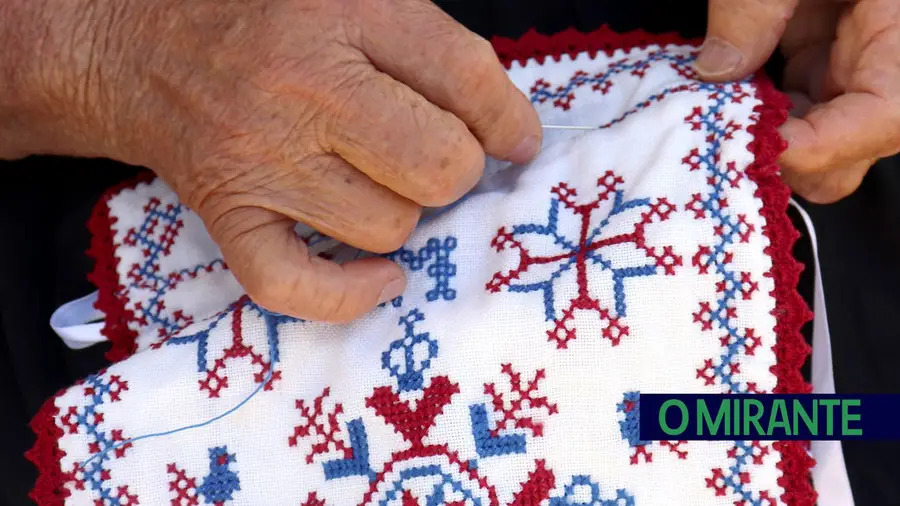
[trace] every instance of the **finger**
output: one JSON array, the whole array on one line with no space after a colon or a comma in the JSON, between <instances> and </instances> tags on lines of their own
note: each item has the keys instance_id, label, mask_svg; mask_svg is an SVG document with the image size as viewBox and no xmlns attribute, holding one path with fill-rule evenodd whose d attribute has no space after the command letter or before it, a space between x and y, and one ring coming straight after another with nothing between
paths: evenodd
<instances>
[{"instance_id":1,"label":"finger","mask_svg":"<svg viewBox=\"0 0 900 506\"><path fill-rule=\"evenodd\" d=\"M833 98L839 94L836 84L832 78L829 65L830 50L828 44L818 46L811 46L799 51L788 61L784 71L783 85L785 90L802 92L815 102L824 102Z\"/></svg>"},{"instance_id":2,"label":"finger","mask_svg":"<svg viewBox=\"0 0 900 506\"><path fill-rule=\"evenodd\" d=\"M801 51L813 46L829 46L837 36L836 30L842 9L841 3L833 0L800 1L798 3L780 41L779 46L785 57L789 59Z\"/></svg>"},{"instance_id":3,"label":"finger","mask_svg":"<svg viewBox=\"0 0 900 506\"><path fill-rule=\"evenodd\" d=\"M248 207L234 209L218 220L210 230L231 270L253 300L269 310L307 320L342 323L358 318L379 304L400 296L406 285L404 273L394 262L379 258L359 260L340 265L318 257L310 257L306 247L294 231L295 221L268 210Z\"/></svg>"},{"instance_id":4,"label":"finger","mask_svg":"<svg viewBox=\"0 0 900 506\"><path fill-rule=\"evenodd\" d=\"M711 80L722 81L741 79L754 72L762 66L775 49L799 0L710 0L708 10L708 24L705 42L694 65L701 77Z\"/></svg>"},{"instance_id":5,"label":"finger","mask_svg":"<svg viewBox=\"0 0 900 506\"><path fill-rule=\"evenodd\" d=\"M814 103L809 96L803 93L793 92L786 92L786 94L790 100L792 105L790 115L794 117L801 117L806 115L814 105Z\"/></svg>"},{"instance_id":6,"label":"finger","mask_svg":"<svg viewBox=\"0 0 900 506\"><path fill-rule=\"evenodd\" d=\"M783 178L793 191L810 202L820 204L827 204L835 202L853 193L859 186L870 167L874 164L875 160L864 160L843 168L825 172L814 172L808 173L785 170L781 173Z\"/></svg>"},{"instance_id":7,"label":"finger","mask_svg":"<svg viewBox=\"0 0 900 506\"><path fill-rule=\"evenodd\" d=\"M479 143L461 120L431 103L407 86L384 74L371 69L363 72L337 93L340 105L322 116L328 122L325 131L325 148L334 152L377 182L424 206L437 207L452 203L469 191L478 182L484 167L484 153Z\"/></svg>"},{"instance_id":8,"label":"finger","mask_svg":"<svg viewBox=\"0 0 900 506\"><path fill-rule=\"evenodd\" d=\"M394 251L403 245L418 223L421 211L418 205L375 182L339 157L331 155L317 155L298 161L296 167L280 171L277 176L265 180L244 182L238 191L206 199L207 204L201 212L214 216L224 215L228 209L239 207L261 207L310 226L322 233L346 244L375 253L385 253Z\"/></svg>"},{"instance_id":9,"label":"finger","mask_svg":"<svg viewBox=\"0 0 900 506\"><path fill-rule=\"evenodd\" d=\"M860 161L874 159L894 154L900 149L896 140L900 137L897 114L894 107L878 96L868 93L850 93L840 96L829 102L815 105L803 118L789 118L780 129L780 133L788 143L788 149L781 155L780 162L785 170L801 173L814 173L840 169L856 164Z\"/></svg>"},{"instance_id":10,"label":"finger","mask_svg":"<svg viewBox=\"0 0 900 506\"><path fill-rule=\"evenodd\" d=\"M523 163L534 157L540 148L542 132L537 114L529 99L511 82L490 44L455 21L431 2L423 0L376 1L358 3L364 11L359 14L367 23L359 29L358 45L378 68L408 85L433 103L462 119L480 141L486 152L496 158Z\"/></svg>"}]
</instances>

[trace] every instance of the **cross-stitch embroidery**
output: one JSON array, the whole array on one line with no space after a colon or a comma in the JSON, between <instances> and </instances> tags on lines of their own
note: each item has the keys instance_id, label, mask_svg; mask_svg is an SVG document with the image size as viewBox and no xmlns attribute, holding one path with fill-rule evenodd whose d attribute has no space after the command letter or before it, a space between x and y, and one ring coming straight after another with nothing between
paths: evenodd
<instances>
[{"instance_id":1,"label":"cross-stitch embroidery","mask_svg":"<svg viewBox=\"0 0 900 506\"><path fill-rule=\"evenodd\" d=\"M730 213L724 187L738 188L742 179L741 174L736 171L734 161L723 165L720 161L721 144L743 127L732 120L724 121L722 109L729 102L739 103L749 97L740 84L713 85L704 83L699 90L707 94L709 105L695 107L685 120L692 130L706 133L706 144L701 148L693 148L682 161L690 171L704 170L707 174L708 194L696 193L685 208L694 212L696 220L713 220L714 245L700 245L691 262L700 274L714 276L719 297L715 301L699 301L699 310L692 316L704 331L717 331L724 334L720 339L725 352L719 357L708 359L697 374L707 385L722 384L732 393L756 392L756 386L752 383L741 385L733 378L739 371L741 354L751 354L759 343L753 328L737 329L734 323L738 316L734 301L739 296L747 301L759 288L749 272L734 272L731 245L737 242L747 242L754 229L744 215Z\"/></svg>"},{"instance_id":2,"label":"cross-stitch embroidery","mask_svg":"<svg viewBox=\"0 0 900 506\"><path fill-rule=\"evenodd\" d=\"M161 272L160 261L172 253L172 247L184 225L182 215L186 208L180 204L163 204L159 198L151 197L143 208L145 215L143 223L138 227L129 229L126 234L123 243L128 246L140 247L143 255L143 262L133 263L127 275L131 284L120 288L120 293L131 289L148 290L151 294L146 301L136 301L133 307L133 320L138 326L155 328L160 336L170 335L194 322L195 315L185 313L182 309L171 310L166 306L165 297L168 292L177 288L180 283L187 279L193 279L203 272L207 273L227 268L223 260L219 258L191 267L168 272Z\"/></svg>"},{"instance_id":3,"label":"cross-stitch embroidery","mask_svg":"<svg viewBox=\"0 0 900 506\"><path fill-rule=\"evenodd\" d=\"M743 214L730 214L724 188L738 188L743 178L733 161L720 163L722 144L744 127L733 120L726 121L722 111L727 103L739 104L749 97L742 84L693 83L664 89L600 128L607 128L669 96L686 91L704 93L708 101L706 106L695 106L685 120L692 130L706 133L704 146L692 148L682 161L690 171L707 171L708 193L695 193L685 207L698 220L712 219L716 242L711 245L700 245L691 260L700 274L714 274L718 300L699 302L699 310L691 316L703 331L719 330L725 334L719 340L724 351L720 356L706 360L696 375L708 386L721 384L734 393L761 393L754 382L740 383L736 380L742 355L753 355L760 341L753 328L738 329L733 322L739 317L734 302L739 297L748 301L759 289L750 272L734 272L732 245L737 242L746 243L755 230ZM593 76L578 70L567 84L550 93L551 84L540 78L531 89L532 101L542 103L552 99L554 106L568 111L575 98L574 89L590 83L593 91L606 94L612 86L609 77L630 69L634 75L643 75L652 61L669 60L676 69L690 63L692 57L670 57L663 52L652 52L643 62L618 61L605 71ZM728 489L737 496L736 505L757 505L775 501L766 490L755 494L747 487L752 477L746 470L750 458L738 448L758 447L759 443L738 442L728 455L734 465L713 469L712 478L707 478L707 486L715 489L717 495L724 495ZM636 425L638 418L637 393L628 393L616 409L625 416L620 422L622 436L634 450L630 463L652 460L652 454L646 450L650 442L638 440ZM529 265L551 259L532 261L525 249L520 255L520 267L505 277L499 272L487 287L493 291L526 270ZM500 251L508 244L518 249L522 245L502 228L492 244ZM682 442L659 442L685 459L688 453L680 449ZM521 291L541 290L550 285L526 285ZM610 328L619 324L611 319L604 329L604 337L609 337ZM614 335L613 345L629 329L625 327ZM561 347L576 334L573 329L561 343ZM616 292L617 310L620 299L624 310L624 298ZM563 313L564 320L577 305L574 299L568 313ZM599 310L602 319L607 320L608 310ZM530 224L530 231L547 232ZM552 275L558 277L567 265ZM579 296L583 289L579 275ZM556 320L556 331L560 330L560 320ZM560 335L548 332L552 340ZM551 209L551 225L556 210ZM579 243L581 249L590 249Z\"/></svg>"},{"instance_id":4,"label":"cross-stitch embroidery","mask_svg":"<svg viewBox=\"0 0 900 506\"><path fill-rule=\"evenodd\" d=\"M173 476L169 486L173 494L171 502L172 506L199 506L201 498L204 504L211 504L215 506L224 506L232 501L234 493L240 490L240 481L237 473L230 468L236 461L236 456L229 453L227 447L216 447L209 450L209 473L198 483L198 479L188 477L186 472L174 463L167 465L167 472Z\"/></svg>"},{"instance_id":5,"label":"cross-stitch embroidery","mask_svg":"<svg viewBox=\"0 0 900 506\"><path fill-rule=\"evenodd\" d=\"M622 402L618 404L616 409L620 416L619 421L620 430L623 438L633 450L630 460L631 465L637 465L643 458L643 462L652 462L653 454L648 448L655 446L653 441L640 440L639 436L640 420L640 392L625 392ZM660 446L666 448L671 452L677 455L680 460L688 458L687 441L658 441Z\"/></svg>"},{"instance_id":6,"label":"cross-stitch embroidery","mask_svg":"<svg viewBox=\"0 0 900 506\"><path fill-rule=\"evenodd\" d=\"M685 119L692 129L706 133L706 145L702 148L693 148L683 161L691 171L702 170L707 172L708 194L695 193L685 209L694 211L697 220L712 219L715 244L700 246L692 262L701 274L714 278L718 297L715 301L699 301L699 311L693 314L694 321L705 331L720 333L719 341L723 349L722 355L705 360L702 368L697 368L697 377L707 385L722 385L730 393L762 393L753 381L741 383L736 379L743 356L752 355L760 342L753 328L739 329L735 323L739 316L735 303L738 298L749 300L759 289L750 272L736 272L733 266L732 245L738 242L746 243L755 231L744 215L731 213L724 192L725 185L736 189L743 179L732 161L723 165L720 160L721 145L743 127L733 120L725 121L722 109L726 103L739 103L749 97L741 84L712 85L704 84L700 89L707 94L708 105L695 107ZM762 450L759 443L737 441L733 450L727 453L733 464L724 469L718 468L712 470L712 477L707 479L707 486L715 489L717 495L725 495L728 490L739 497L734 504L753 506L775 503L774 497L765 490L755 493L749 487L752 478L747 469L754 448ZM769 453L767 447L758 459Z\"/></svg>"},{"instance_id":7,"label":"cross-stitch embroidery","mask_svg":"<svg viewBox=\"0 0 900 506\"><path fill-rule=\"evenodd\" d=\"M685 55L662 50L649 52L646 57L638 59L624 58L612 63L603 70L592 75L579 69L565 85L559 85L554 91L550 91L553 85L544 79L538 79L530 89L531 98L532 102L542 104L548 101L552 101L553 106L568 111L572 106L575 96L574 91L585 85L591 85L591 90L606 95L613 86L612 78L624 73L628 73L633 76L644 77L648 69L658 62L668 62L670 67L683 77L694 79L696 74L692 66L694 54ZM645 102L641 102L633 111L647 107L651 103L662 99L669 92L665 92L661 95L653 95ZM679 92L687 89L678 89Z\"/></svg>"},{"instance_id":8,"label":"cross-stitch embroidery","mask_svg":"<svg viewBox=\"0 0 900 506\"><path fill-rule=\"evenodd\" d=\"M152 344L151 348L157 349L163 346L173 346L191 344L197 344L197 371L206 375L199 382L200 389L207 391L210 398L219 397L222 389L227 389L229 385L226 372L229 361L248 357L250 362L257 369L253 376L256 383L266 382L264 388L271 391L274 382L280 379L282 373L277 370L270 371L279 361L279 343L278 326L284 323L300 321L295 319L266 311L244 296L227 310L220 313L211 319L204 329L196 333L185 335L167 335L161 340ZM251 346L243 343L242 315L248 310L254 311L264 320L268 337L268 357L264 357ZM207 358L209 335L225 318L231 316L232 345L222 350L222 356L213 361L214 365L210 369Z\"/></svg>"},{"instance_id":9,"label":"cross-stitch embroidery","mask_svg":"<svg viewBox=\"0 0 900 506\"><path fill-rule=\"evenodd\" d=\"M491 403L496 421L493 427L490 427L488 411L484 404L477 404L470 406L470 415L477 452L481 458L516 453L526 453L526 439L525 432L511 429L526 429L534 438L543 436L544 423L538 416L543 411L547 417L558 412L557 406L539 393L539 384L546 374L543 369L536 371L532 379L523 388L521 374L515 371L511 364L503 364L501 368L503 374L508 377L509 387L507 396L495 383L485 383L483 392L491 397Z\"/></svg>"},{"instance_id":10,"label":"cross-stitch embroidery","mask_svg":"<svg viewBox=\"0 0 900 506\"><path fill-rule=\"evenodd\" d=\"M128 485L111 485L113 476L108 466L111 460L124 458L131 445L127 444L112 449L125 439L122 429L107 428L103 409L105 405L120 402L124 392L128 390L128 382L117 375L110 375L104 372L87 378L81 388L85 397L89 398L88 404L80 408L71 405L60 419L61 424L69 434L85 434L89 453L97 457L85 464L74 463L72 470L63 474L63 483L79 490L90 489L97 498L95 502L96 506L122 506L138 504L138 496L130 491Z\"/></svg>"},{"instance_id":11,"label":"cross-stitch embroidery","mask_svg":"<svg viewBox=\"0 0 900 506\"><path fill-rule=\"evenodd\" d=\"M812 505L798 481L805 469L791 446L782 443L649 441L639 439L640 391L770 392L790 364L776 363L773 279L783 279L769 258L790 249L769 230L779 211L762 205L772 188L759 187L747 146L765 114L756 83L704 84L692 74L693 47L671 45L588 57L563 44L559 58L525 62L510 75L522 90L529 90L543 121L577 117L582 124L598 111L596 143L572 136L573 158L535 162L509 190L513 198L493 192L479 194L419 227L405 247L386 255L410 275L408 292L349 325L329 326L271 314L244 297L198 219L159 181L105 199L112 252L103 272L116 276L100 299L124 301L113 322L138 335L137 355L63 393L43 409L37 450L43 471L39 504L151 505L250 504L422 506L638 506L679 504L729 506ZM342 262L369 255L299 226L298 237L316 254ZM774 125L756 139L775 152ZM653 142L652 157L625 156ZM545 342L566 351L546 353ZM609 139L617 150L597 149Z\"/></svg>"},{"instance_id":12,"label":"cross-stitch embroidery","mask_svg":"<svg viewBox=\"0 0 900 506\"><path fill-rule=\"evenodd\" d=\"M434 279L434 288L426 292L426 300L432 302L440 299L450 301L456 299L456 290L450 286L450 280L456 276L456 265L450 261L451 254L457 247L457 238L449 236L442 240L438 238L430 238L425 245L416 252L406 248L401 248L385 257L407 267L411 272L417 272L425 268L428 276ZM394 306L398 308L402 300L402 296Z\"/></svg>"},{"instance_id":13,"label":"cross-stitch embroidery","mask_svg":"<svg viewBox=\"0 0 900 506\"><path fill-rule=\"evenodd\" d=\"M418 331L417 326L425 321L425 315L419 309L412 309L397 321L404 328L403 337L392 342L380 361L397 386L377 386L365 404L407 441L407 449L393 453L393 458L377 473L370 467L368 440L362 418L357 418L345 423L346 431L341 430L338 416L344 414L343 404L337 403L328 411L324 406L330 392L328 388L310 404L298 399L297 406L305 422L295 428L289 439L290 446L298 446L301 439L311 439L306 462L312 465L318 456L335 454L337 458L321 462L326 480L362 476L371 482L361 504L385 504L398 499L404 506L423 505L499 504L496 490L484 476L478 476L478 459L464 460L447 444L426 443L425 439L455 395L460 393L459 385L446 376L431 376L430 370L438 356L438 341L427 332ZM522 377L509 363L500 368L509 381L510 396L503 395L495 383L485 383L484 390L496 419L491 429L486 404L470 405L472 429L479 459L526 452L526 432L537 438L543 435L544 422L522 411L526 408L532 413L542 410L549 416L557 413L557 406L537 392L546 372L539 370L523 385ZM555 487L555 477L542 460L535 460L535 468L510 505L527 506L549 499ZM559 497L552 498L551 504L568 504L577 486L589 488L596 502L586 504L614 504L619 499L633 505L633 498L626 490L618 490L614 498L601 502L599 487L586 476L576 476ZM414 406L400 394L414 391L420 395ZM317 493L311 492L307 504L320 504ZM426 386L426 374L430 377Z\"/></svg>"},{"instance_id":14,"label":"cross-stitch embroidery","mask_svg":"<svg viewBox=\"0 0 900 506\"><path fill-rule=\"evenodd\" d=\"M545 318L554 324L545 334L560 348L566 348L571 340L575 339L577 330L572 323L578 311L594 311L603 323L602 335L615 346L630 332L624 320L627 312L625 285L628 278L658 274L675 275L675 268L682 265L682 258L668 245L655 246L647 244L645 230L650 223L666 221L675 208L664 198L655 199L643 198L624 200L624 179L608 170L597 182L598 191L592 199L579 203L577 190L562 182L553 188L546 224L529 223L500 228L490 245L498 251L511 250L517 254L518 262L510 271L496 273L486 286L489 292L498 293L505 287L510 293L542 292ZM612 271L614 307L603 307L589 284L587 273L589 267ZM604 257L604 248L631 243L648 261L635 265L617 265L617 257ZM559 248L559 253L546 256L531 255L528 246L529 235L549 236ZM575 272L578 294L565 305L559 303L557 289L562 275L571 269ZM530 282L518 282L534 265L555 265L555 269L547 279ZM610 234L605 231L614 220L633 220L638 217L630 233ZM560 212L569 212L578 217L580 230L564 230L559 227ZM634 209L640 210L640 214L624 212Z\"/></svg>"}]
</instances>

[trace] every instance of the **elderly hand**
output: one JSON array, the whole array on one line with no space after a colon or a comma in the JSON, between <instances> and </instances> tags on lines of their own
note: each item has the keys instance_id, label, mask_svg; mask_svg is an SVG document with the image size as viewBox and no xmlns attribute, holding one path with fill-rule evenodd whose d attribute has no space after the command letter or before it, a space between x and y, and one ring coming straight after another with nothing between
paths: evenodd
<instances>
[{"instance_id":1,"label":"elderly hand","mask_svg":"<svg viewBox=\"0 0 900 506\"><path fill-rule=\"evenodd\" d=\"M0 0L5 47L16 49L14 63L0 61L0 90L16 91L0 99L0 139L0 156L46 153L107 157L152 168L201 216L238 280L257 302L271 310L303 318L339 322L347 321L400 294L406 285L402 269L386 259L368 259L340 265L310 255L293 230L298 220L353 246L381 254L400 248L416 225L422 206L441 206L455 201L478 182L486 154L520 163L531 159L539 149L541 132L536 113L527 98L511 84L488 42L463 28L427 0L71 0L56 1Z\"/></svg>"},{"instance_id":2,"label":"elderly hand","mask_svg":"<svg viewBox=\"0 0 900 506\"><path fill-rule=\"evenodd\" d=\"M783 125L780 132L790 145L781 158L784 179L797 193L813 202L826 203L845 197L857 188L871 165L880 158L900 153L900 0L710 0L707 42L696 63L699 73L707 78L717 80L739 79L759 68L779 44L787 59L784 86L795 102L794 116Z\"/></svg>"}]
</instances>

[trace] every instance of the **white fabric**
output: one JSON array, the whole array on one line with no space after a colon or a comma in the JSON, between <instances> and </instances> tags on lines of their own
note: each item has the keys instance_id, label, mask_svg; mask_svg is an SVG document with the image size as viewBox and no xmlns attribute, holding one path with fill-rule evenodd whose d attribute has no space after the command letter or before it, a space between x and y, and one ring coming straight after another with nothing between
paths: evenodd
<instances>
[{"instance_id":1,"label":"white fabric","mask_svg":"<svg viewBox=\"0 0 900 506\"><path fill-rule=\"evenodd\" d=\"M494 504L690 505L781 504L779 453L769 442L640 442L629 428L639 412L636 392L769 392L776 386L773 282L756 185L743 172L753 160L747 127L757 121L752 85L700 85L683 72L691 48L672 46L571 59L514 67L509 75L537 104L544 123L612 124L594 132L548 132L542 154L499 192L489 188L422 225L395 259L408 271L410 282L404 297L347 326L299 322L266 312L247 301L196 217L159 180L127 190L110 200L122 288L139 353L56 398L69 504L219 504L223 505ZM568 110L540 97L574 81ZM578 84L578 75L604 76L597 88ZM722 187L705 212L699 205L717 185ZM359 255L346 249L334 252L339 260ZM701 158L715 147L714 167ZM520 271L524 259L541 259Z\"/></svg>"}]
</instances>

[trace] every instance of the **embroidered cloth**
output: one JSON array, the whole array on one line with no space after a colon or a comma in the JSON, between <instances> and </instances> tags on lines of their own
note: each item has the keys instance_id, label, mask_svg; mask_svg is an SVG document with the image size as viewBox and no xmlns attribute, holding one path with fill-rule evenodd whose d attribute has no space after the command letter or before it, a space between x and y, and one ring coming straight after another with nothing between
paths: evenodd
<instances>
[{"instance_id":1,"label":"embroidered cloth","mask_svg":"<svg viewBox=\"0 0 900 506\"><path fill-rule=\"evenodd\" d=\"M198 219L162 181L149 178L110 191L98 205L92 223L99 302L116 364L51 398L33 424L40 438L30 455L43 471L33 496L41 505L302 505L494 506L812 505L816 499L808 479L811 460L801 442L725 441L646 441L639 438L640 392L719 393L807 392L798 370L808 351L797 331L810 314L794 290L799 268L789 252L796 235L785 214L789 192L778 179L775 159L784 146L775 130L785 116L786 102L762 76L742 83L700 83L691 69L697 43L639 33L616 35L603 30L587 35L569 32L548 38L532 33L519 41L497 40L495 46L515 83L532 98L545 124L597 126L591 131L548 131L541 156L528 166L494 173L507 183L490 185L421 225L404 248L388 256L406 269L410 282L405 294L350 325L336 326L301 321L264 310L245 296ZM307 244L339 260L361 254L305 229Z\"/></svg>"}]
</instances>

